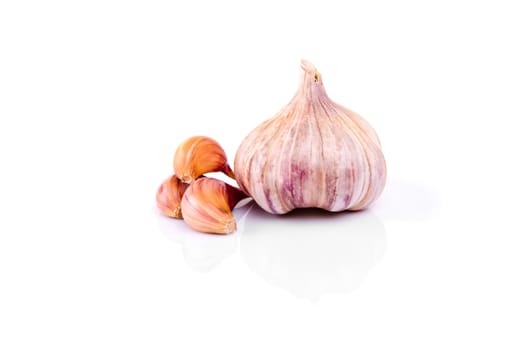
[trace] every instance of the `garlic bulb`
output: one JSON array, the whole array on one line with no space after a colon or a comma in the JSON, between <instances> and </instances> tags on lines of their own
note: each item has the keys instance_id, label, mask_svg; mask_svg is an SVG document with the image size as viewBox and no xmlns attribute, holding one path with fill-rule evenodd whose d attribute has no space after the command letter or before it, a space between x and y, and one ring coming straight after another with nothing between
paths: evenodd
<instances>
[{"instance_id":1,"label":"garlic bulb","mask_svg":"<svg viewBox=\"0 0 524 350\"><path fill-rule=\"evenodd\" d=\"M385 185L386 177L386 165L378 137L372 126L356 113L333 102L326 93L319 73L311 63L303 60L302 67L304 71L302 83L292 100L277 114L254 129L242 142L237 151L234 163L236 179L241 189L252 197L261 208L270 213L283 214L297 208L315 207L330 211L359 210L367 207L379 197Z\"/></svg>"}]
</instances>

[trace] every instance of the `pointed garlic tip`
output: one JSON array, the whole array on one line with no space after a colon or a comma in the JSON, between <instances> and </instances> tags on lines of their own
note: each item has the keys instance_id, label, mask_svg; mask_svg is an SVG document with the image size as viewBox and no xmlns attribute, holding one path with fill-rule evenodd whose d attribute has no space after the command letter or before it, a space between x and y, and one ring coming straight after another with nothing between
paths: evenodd
<instances>
[{"instance_id":1,"label":"pointed garlic tip","mask_svg":"<svg viewBox=\"0 0 524 350\"><path fill-rule=\"evenodd\" d=\"M301 62L301 67L304 71L306 73L314 77L314 82L318 82L319 81L321 77L320 74L314 65L310 62L304 59L302 59Z\"/></svg>"},{"instance_id":2,"label":"pointed garlic tip","mask_svg":"<svg viewBox=\"0 0 524 350\"><path fill-rule=\"evenodd\" d=\"M177 147L173 161L174 174L185 183L190 183L205 173L221 171L230 177L234 179L234 174L227 162L227 158L224 150L214 139L204 136L194 136L184 141Z\"/></svg>"},{"instance_id":3,"label":"pointed garlic tip","mask_svg":"<svg viewBox=\"0 0 524 350\"><path fill-rule=\"evenodd\" d=\"M230 178L235 179L236 179L233 171L229 165L230 164L226 164L226 165L223 170L223 173L230 177Z\"/></svg>"},{"instance_id":4,"label":"pointed garlic tip","mask_svg":"<svg viewBox=\"0 0 524 350\"><path fill-rule=\"evenodd\" d=\"M195 230L206 233L227 234L234 232L236 229L236 221L233 215L232 210L237 203L242 199L247 197L242 191L222 181L212 178L200 178L193 181L183 196L181 206L184 219L189 226Z\"/></svg>"},{"instance_id":5,"label":"pointed garlic tip","mask_svg":"<svg viewBox=\"0 0 524 350\"><path fill-rule=\"evenodd\" d=\"M157 206L162 214L170 217L178 219L182 219L181 205L181 201L184 193L188 186L187 184L183 183L174 175L172 175L164 181L159 187L156 194L156 202Z\"/></svg>"}]
</instances>

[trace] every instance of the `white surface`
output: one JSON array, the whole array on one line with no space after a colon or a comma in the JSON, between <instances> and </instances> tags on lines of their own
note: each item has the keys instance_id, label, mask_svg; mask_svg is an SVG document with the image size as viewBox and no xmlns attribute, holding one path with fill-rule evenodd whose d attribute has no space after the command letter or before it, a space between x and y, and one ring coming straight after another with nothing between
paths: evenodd
<instances>
[{"instance_id":1,"label":"white surface","mask_svg":"<svg viewBox=\"0 0 524 350\"><path fill-rule=\"evenodd\" d=\"M391 349L524 348L524 253L522 142L524 61L522 12L517 1L367 2L246 2L90 1L2 1L0 8L0 349ZM248 206L236 210L240 231L224 238L190 232L183 223L161 218L154 206L154 194L161 181L170 174L173 151L182 139L199 133L219 139L231 160L243 136L289 101L298 85L300 58L311 60L323 75L327 91L334 100L360 113L378 130L388 162L389 180L382 198L369 210L358 214L328 215L310 211L285 218L270 216Z\"/></svg>"}]
</instances>

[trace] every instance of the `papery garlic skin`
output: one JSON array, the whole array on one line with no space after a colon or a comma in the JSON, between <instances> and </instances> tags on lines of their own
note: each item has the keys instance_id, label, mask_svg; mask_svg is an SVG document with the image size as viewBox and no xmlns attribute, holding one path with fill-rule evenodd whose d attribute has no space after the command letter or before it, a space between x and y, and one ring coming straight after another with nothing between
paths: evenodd
<instances>
[{"instance_id":1,"label":"papery garlic skin","mask_svg":"<svg viewBox=\"0 0 524 350\"><path fill-rule=\"evenodd\" d=\"M234 179L234 174L228 163L225 152L216 140L206 136L193 136L182 142L176 149L173 161L174 174L185 183L189 183L205 173L222 171L228 176Z\"/></svg>"},{"instance_id":2,"label":"papery garlic skin","mask_svg":"<svg viewBox=\"0 0 524 350\"><path fill-rule=\"evenodd\" d=\"M157 206L162 214L170 217L178 219L182 219L181 202L183 195L185 191L189 185L180 181L174 174L162 182L158 189L156 193L156 202Z\"/></svg>"},{"instance_id":3,"label":"papery garlic skin","mask_svg":"<svg viewBox=\"0 0 524 350\"><path fill-rule=\"evenodd\" d=\"M331 101L327 95L320 75L314 66L306 61L301 61L304 72L301 86L291 101L279 113L256 128L243 140L237 151L234 164L236 179L241 189L252 197L261 208L270 213L283 214L297 208L315 207L334 212L349 210L359 210L367 207L377 199L383 190L386 180L386 165L377 134L368 122L354 112Z\"/></svg>"},{"instance_id":4,"label":"papery garlic skin","mask_svg":"<svg viewBox=\"0 0 524 350\"><path fill-rule=\"evenodd\" d=\"M236 221L232 212L233 209L239 201L247 197L247 195L237 188L217 179L203 177L192 182L184 194L181 204L182 212L185 221L192 229L205 233L228 234L236 231Z\"/></svg>"}]
</instances>

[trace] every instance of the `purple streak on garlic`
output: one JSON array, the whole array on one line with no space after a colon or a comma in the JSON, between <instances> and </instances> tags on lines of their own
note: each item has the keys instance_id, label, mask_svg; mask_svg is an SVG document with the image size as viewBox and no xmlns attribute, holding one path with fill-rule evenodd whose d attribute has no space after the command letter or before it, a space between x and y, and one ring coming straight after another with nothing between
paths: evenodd
<instances>
[{"instance_id":1,"label":"purple streak on garlic","mask_svg":"<svg viewBox=\"0 0 524 350\"><path fill-rule=\"evenodd\" d=\"M358 210L366 208L378 198L384 188L386 180L386 165L377 134L368 122L354 112L330 100L325 91L320 74L312 64L303 60L301 65L304 72L302 84L292 100L277 114L254 129L242 142L235 157L235 175L240 188L251 196L267 213L284 214L296 208L316 207L335 212L347 210Z\"/></svg>"}]
</instances>

